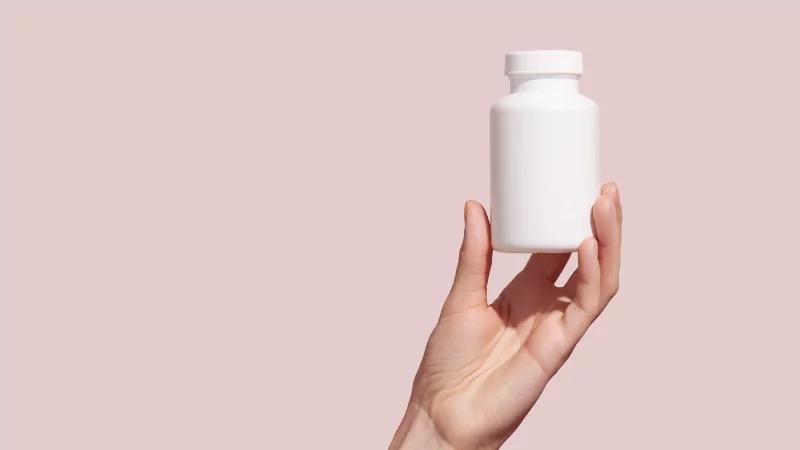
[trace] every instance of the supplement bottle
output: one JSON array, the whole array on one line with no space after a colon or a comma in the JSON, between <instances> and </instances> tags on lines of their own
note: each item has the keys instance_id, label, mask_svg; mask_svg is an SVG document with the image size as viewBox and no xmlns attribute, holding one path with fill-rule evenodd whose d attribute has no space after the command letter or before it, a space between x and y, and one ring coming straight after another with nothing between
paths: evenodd
<instances>
[{"instance_id":1,"label":"supplement bottle","mask_svg":"<svg viewBox=\"0 0 800 450\"><path fill-rule=\"evenodd\" d=\"M505 71L510 80L510 93L492 106L490 114L491 170L491 198L490 215L492 244L495 251L517 253L575 252L582 241L592 236L591 209L600 191L598 129L598 104L579 93L579 79L583 71L583 55L577 51L545 50L506 53Z\"/></svg>"}]
</instances>

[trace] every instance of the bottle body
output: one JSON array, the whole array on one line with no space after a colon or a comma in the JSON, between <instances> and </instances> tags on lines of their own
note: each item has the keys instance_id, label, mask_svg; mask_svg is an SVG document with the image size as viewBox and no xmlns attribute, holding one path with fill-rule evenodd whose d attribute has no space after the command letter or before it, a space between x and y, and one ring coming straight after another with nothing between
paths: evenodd
<instances>
[{"instance_id":1,"label":"bottle body","mask_svg":"<svg viewBox=\"0 0 800 450\"><path fill-rule=\"evenodd\" d=\"M600 190L599 155L599 112L597 103L577 92L578 77L525 76L512 78L512 92L492 106L490 117L491 167L491 227L493 248L498 252L532 253L574 252L584 239L593 236L591 210Z\"/></svg>"}]
</instances>

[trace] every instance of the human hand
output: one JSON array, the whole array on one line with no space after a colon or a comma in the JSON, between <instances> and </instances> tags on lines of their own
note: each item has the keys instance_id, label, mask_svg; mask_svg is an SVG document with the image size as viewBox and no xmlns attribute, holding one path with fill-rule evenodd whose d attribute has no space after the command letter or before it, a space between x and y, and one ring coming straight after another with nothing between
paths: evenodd
<instances>
[{"instance_id":1,"label":"human hand","mask_svg":"<svg viewBox=\"0 0 800 450\"><path fill-rule=\"evenodd\" d=\"M569 357L577 343L618 290L619 278L622 211L616 184L605 184L591 212L596 238L587 238L578 249L578 267L563 288L554 285L569 259L570 254L533 254L523 270L508 285L491 305L487 304L487 286L492 254L488 219L482 205L469 201L465 206L465 231L453 286L443 306L439 320L430 337L413 385L409 406L389 449L498 449L517 428L539 397L548 382Z\"/></svg>"}]
</instances>

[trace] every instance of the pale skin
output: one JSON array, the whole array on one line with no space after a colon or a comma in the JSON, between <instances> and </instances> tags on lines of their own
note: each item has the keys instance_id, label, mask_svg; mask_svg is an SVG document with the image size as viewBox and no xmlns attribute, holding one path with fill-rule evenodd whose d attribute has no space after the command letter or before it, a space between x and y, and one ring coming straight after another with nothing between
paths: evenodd
<instances>
[{"instance_id":1,"label":"pale skin","mask_svg":"<svg viewBox=\"0 0 800 450\"><path fill-rule=\"evenodd\" d=\"M509 283L496 300L488 303L487 286L492 256L489 223L484 209L478 202L466 202L464 235L453 285L444 303L439 320L430 337L414 382L407 410L389 449L456 449L461 450L498 449L517 428L536 402L549 381L562 366L585 333L617 292L619 285L622 210L618 187L611 182L605 185L591 210L595 235L583 241L578 250L578 267L563 287L555 284L571 254L534 254L520 273Z\"/></svg>"}]
</instances>

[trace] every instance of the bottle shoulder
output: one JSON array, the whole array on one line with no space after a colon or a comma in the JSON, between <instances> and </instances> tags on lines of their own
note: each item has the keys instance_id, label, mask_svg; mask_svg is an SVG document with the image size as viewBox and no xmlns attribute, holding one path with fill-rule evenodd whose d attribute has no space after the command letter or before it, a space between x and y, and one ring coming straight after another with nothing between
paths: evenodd
<instances>
[{"instance_id":1,"label":"bottle shoulder","mask_svg":"<svg viewBox=\"0 0 800 450\"><path fill-rule=\"evenodd\" d=\"M527 92L525 93L512 93L501 98L491 106L491 111L516 110L531 110L544 109L551 110L555 109L574 110L598 110L599 106L594 100L579 93Z\"/></svg>"}]
</instances>

